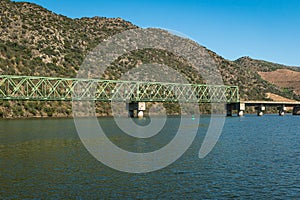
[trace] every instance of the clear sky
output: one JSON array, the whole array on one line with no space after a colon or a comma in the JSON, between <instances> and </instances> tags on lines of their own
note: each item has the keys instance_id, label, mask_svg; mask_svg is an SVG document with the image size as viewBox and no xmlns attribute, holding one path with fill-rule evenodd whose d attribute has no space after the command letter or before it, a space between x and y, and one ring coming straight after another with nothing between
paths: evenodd
<instances>
[{"instance_id":1,"label":"clear sky","mask_svg":"<svg viewBox=\"0 0 300 200\"><path fill-rule=\"evenodd\" d=\"M188 36L200 44L212 50L227 59L234 60L242 56L249 56L253 58L266 60L283 64L300 66L300 0L181 0L84 0L79 1L73 0L28 0L44 7L56 13L64 15L73 18L100 16L103 17L120 17L137 25L144 28L149 27L156 27L174 30L182 33Z\"/></svg>"}]
</instances>

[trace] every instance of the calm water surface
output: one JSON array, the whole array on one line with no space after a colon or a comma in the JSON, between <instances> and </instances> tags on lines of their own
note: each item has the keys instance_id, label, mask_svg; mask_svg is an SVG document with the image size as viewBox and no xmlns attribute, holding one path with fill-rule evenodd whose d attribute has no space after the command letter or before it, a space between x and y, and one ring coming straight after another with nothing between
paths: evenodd
<instances>
[{"instance_id":1,"label":"calm water surface","mask_svg":"<svg viewBox=\"0 0 300 200\"><path fill-rule=\"evenodd\" d=\"M89 154L79 139L72 119L38 120L0 120L0 150L1 160L0 199L46 198L55 199L61 198L84 199L130 199L134 198L159 199L178 199L182 198L197 199L300 199L300 116L293 116L289 115L282 117L271 115L260 117L250 115L241 118L235 117L227 118L222 134L217 144L211 153L203 159L198 159L198 152L201 145L210 119L205 117L201 118L198 134L194 142L185 154L173 164L161 170L144 174L132 174L116 171L102 164ZM110 139L122 148L138 152L142 149L153 150L160 148L172 140L172 132L178 127L179 118L169 118L165 127L159 135L149 139L134 140L120 132L112 118L99 118L100 123L109 134Z\"/></svg>"}]
</instances>

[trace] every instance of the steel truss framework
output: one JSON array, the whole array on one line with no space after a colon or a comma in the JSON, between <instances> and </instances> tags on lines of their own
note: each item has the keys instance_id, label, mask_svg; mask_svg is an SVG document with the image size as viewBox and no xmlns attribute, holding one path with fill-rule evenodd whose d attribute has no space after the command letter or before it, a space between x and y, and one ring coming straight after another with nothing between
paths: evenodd
<instances>
[{"instance_id":1,"label":"steel truss framework","mask_svg":"<svg viewBox=\"0 0 300 200\"><path fill-rule=\"evenodd\" d=\"M85 100L102 101L109 101L128 102L132 101L151 102L170 102L213 103L221 102L230 103L239 102L239 91L237 86L213 85L188 84L157 82L142 82L132 81L110 80L87 79L69 78L39 77L27 76L0 75L0 100L20 100L59 101Z\"/></svg>"}]
</instances>

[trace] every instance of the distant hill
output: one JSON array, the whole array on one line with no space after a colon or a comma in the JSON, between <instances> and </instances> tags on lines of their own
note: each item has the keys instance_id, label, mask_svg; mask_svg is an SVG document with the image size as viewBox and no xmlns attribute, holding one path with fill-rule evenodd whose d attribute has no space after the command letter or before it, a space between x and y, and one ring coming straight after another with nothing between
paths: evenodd
<instances>
[{"instance_id":1,"label":"distant hill","mask_svg":"<svg viewBox=\"0 0 300 200\"><path fill-rule=\"evenodd\" d=\"M299 100L300 98L300 67L295 67L287 66L266 61L260 60L256 60L249 57L242 57L235 61L234 62L241 66L245 67L250 69L260 76L260 78L267 82L269 86L268 90L270 90L263 94L273 93L290 99ZM267 98L270 95L266 95Z\"/></svg>"},{"instance_id":2,"label":"distant hill","mask_svg":"<svg viewBox=\"0 0 300 200\"><path fill-rule=\"evenodd\" d=\"M39 6L31 3L12 2L7 0L0 0L0 74L31 75L63 77L75 77L78 69L87 53L102 41L108 37L126 30L138 28L137 26L129 22L119 18L111 18L99 17L75 19L71 19L62 15L58 15ZM292 82L287 83L288 85L272 81L272 72L266 76L261 73L271 72L281 69L288 70L287 76L292 72L300 72L300 68L286 66L259 60L255 60L248 57L244 57L234 61L230 61L223 58L212 51L207 49L207 51L215 60L222 75L224 83L230 85L239 85L241 98L247 100L257 100L270 99L270 93L291 99L300 100L300 96L298 92L299 86L298 76L294 77ZM186 76L191 83L203 83L203 81L188 63L168 52L164 52L160 50L144 50L140 52L132 52L115 61L106 74L106 78L113 79L118 79L121 74L138 65L145 63L155 62L172 66ZM0 117L8 118L19 117L31 117L52 116L63 117L71 115L71 107L70 102L0 102ZM97 111L98 115L109 115L109 105L105 103L98 103ZM167 105L173 109L175 110L178 108ZM169 114L174 113L171 110Z\"/></svg>"}]
</instances>

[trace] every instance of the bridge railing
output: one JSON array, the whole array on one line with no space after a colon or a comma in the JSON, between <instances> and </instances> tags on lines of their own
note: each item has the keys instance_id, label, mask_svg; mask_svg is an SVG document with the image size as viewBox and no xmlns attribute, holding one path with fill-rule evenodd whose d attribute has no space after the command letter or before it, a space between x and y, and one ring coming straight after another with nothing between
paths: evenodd
<instances>
[{"instance_id":1,"label":"bridge railing","mask_svg":"<svg viewBox=\"0 0 300 200\"><path fill-rule=\"evenodd\" d=\"M133 81L111 80L85 79L71 78L36 77L30 76L0 75L0 99L5 100L30 100L49 101L53 100L58 101L84 100L105 101L123 101L166 102L197 102L201 103L224 102L239 102L239 91L237 86L213 85L191 84L170 83L160 82L147 82Z\"/></svg>"}]
</instances>

